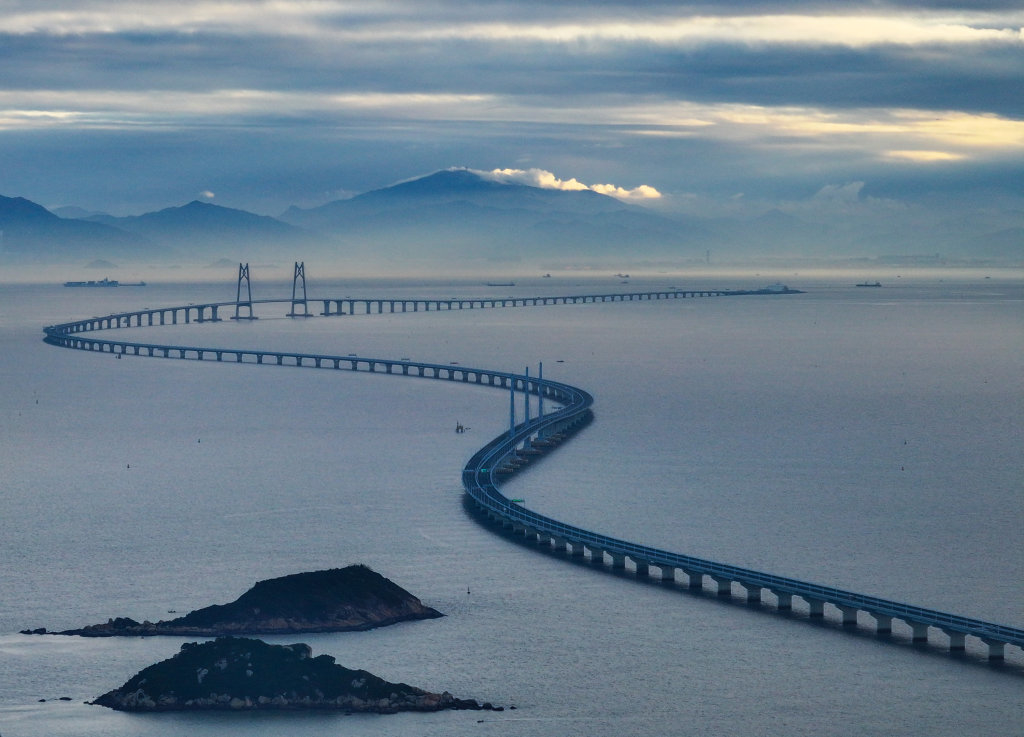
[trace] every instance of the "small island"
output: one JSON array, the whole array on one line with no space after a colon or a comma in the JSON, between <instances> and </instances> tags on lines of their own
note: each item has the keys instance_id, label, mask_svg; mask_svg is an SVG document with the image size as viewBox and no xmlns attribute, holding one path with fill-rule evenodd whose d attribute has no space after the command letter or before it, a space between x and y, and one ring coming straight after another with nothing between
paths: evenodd
<instances>
[{"instance_id":1,"label":"small island","mask_svg":"<svg viewBox=\"0 0 1024 737\"><path fill-rule=\"evenodd\" d=\"M349 669L336 663L334 657L327 655L312 656L311 648L306 644L274 645L248 638L223 637L209 642L184 644L176 655L142 670L120 687L100 696L91 703L122 711L139 712L222 710L231 711L274 710L338 710L348 712L394 713L401 711L437 711L447 709L503 709L469 699L458 699L447 692L436 694L402 683L391 683L366 671Z\"/></svg>"},{"instance_id":2,"label":"small island","mask_svg":"<svg viewBox=\"0 0 1024 737\"><path fill-rule=\"evenodd\" d=\"M406 621L442 617L442 613L425 605L406 590L364 565L355 565L344 568L294 574L259 582L230 604L208 606L171 620L141 623L126 617L111 618L105 623L52 633L45 629L23 630L21 634L55 634L94 637L159 635L213 637L226 635L287 634L365 630Z\"/></svg>"}]
</instances>

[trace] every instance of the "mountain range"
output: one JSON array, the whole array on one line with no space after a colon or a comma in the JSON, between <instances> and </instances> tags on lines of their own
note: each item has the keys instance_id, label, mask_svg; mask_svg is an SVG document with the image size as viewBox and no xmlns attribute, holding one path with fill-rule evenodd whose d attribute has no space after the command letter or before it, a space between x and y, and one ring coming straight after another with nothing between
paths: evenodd
<instances>
[{"instance_id":1,"label":"mountain range","mask_svg":"<svg viewBox=\"0 0 1024 737\"><path fill-rule=\"evenodd\" d=\"M779 257L826 258L925 253L1020 263L1024 258L1024 215L996 231L937 223L932 227L894 222L863 222L851 217L823 225L775 209L752 219L717 219L665 214L588 190L560 190L496 181L466 169L449 169L313 208L292 207L276 218L198 201L137 216L119 217L67 207L54 212L21 197L0 197L0 261L11 263L82 263L98 259L115 262L204 264L222 260L319 260L356 270L400 264L426 270L523 265L529 267L581 265L682 264L702 261L710 250L723 260Z\"/></svg>"}]
</instances>

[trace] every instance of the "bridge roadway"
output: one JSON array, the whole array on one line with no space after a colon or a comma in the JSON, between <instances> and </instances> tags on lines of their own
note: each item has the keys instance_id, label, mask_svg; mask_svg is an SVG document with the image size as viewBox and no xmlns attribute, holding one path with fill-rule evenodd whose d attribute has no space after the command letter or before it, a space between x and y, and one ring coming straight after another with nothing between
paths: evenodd
<instances>
[{"instance_id":1,"label":"bridge roadway","mask_svg":"<svg viewBox=\"0 0 1024 737\"><path fill-rule=\"evenodd\" d=\"M585 391L567 384L516 373L403 360L246 349L159 344L93 337L82 333L133 326L177 324L180 314L184 323L219 320L220 308L251 308L252 304L290 304L295 316L297 300L273 299L248 302L228 302L150 309L91 318L45 327L45 341L53 345L80 350L181 359L222 361L229 355L238 363L289 365L414 376L507 388L540 396L558 405L494 438L470 458L461 474L466 493L487 516L537 544L603 565L609 557L613 569L625 569L627 559L633 563L637 576L648 577L652 566L659 569L663 581L675 581L677 570L686 574L689 588L702 590L707 576L721 597L732 597L734 583L742 589L749 603L760 602L764 589L774 594L777 610L791 610L794 596L805 601L811 619L823 619L826 604L837 609L843 626L857 627L859 612L873 618L879 635L891 635L893 618L910 626L914 643L927 643L931 627L946 634L950 652L964 652L968 635L986 644L990 661L1002 662L1007 644L1024 650L1024 629L1007 626L659 549L611 537L561 522L525 508L503 496L498 483L546 453L587 424L592 416L593 397ZM524 306L740 294L728 291L668 292L548 298L464 300L322 299L325 315L373 314L369 305L408 305L448 305L446 309L464 309L457 305ZM328 303L350 306L350 313L328 311ZM354 304L366 305L364 313L353 312Z\"/></svg>"},{"instance_id":2,"label":"bridge roadway","mask_svg":"<svg viewBox=\"0 0 1024 737\"><path fill-rule=\"evenodd\" d=\"M127 327L159 326L223 320L220 313L223 308L232 308L236 311L232 319L249 319L254 305L286 302L293 306L289 316L313 316L308 311L308 302L323 303L322 316L358 315L434 311L598 303L603 302L642 301L751 294L755 292L740 290L668 290L559 296L472 298L359 298L269 299L207 303L139 310L89 318L59 325L63 332L82 332ZM304 309L301 314L296 311L300 306ZM248 310L246 315L241 314L242 309Z\"/></svg>"}]
</instances>

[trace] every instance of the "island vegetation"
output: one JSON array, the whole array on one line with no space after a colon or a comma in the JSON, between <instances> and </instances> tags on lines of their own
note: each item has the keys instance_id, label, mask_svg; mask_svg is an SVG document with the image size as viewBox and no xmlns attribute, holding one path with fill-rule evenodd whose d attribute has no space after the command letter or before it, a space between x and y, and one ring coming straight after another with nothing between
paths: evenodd
<instances>
[{"instance_id":1,"label":"island vegetation","mask_svg":"<svg viewBox=\"0 0 1024 737\"><path fill-rule=\"evenodd\" d=\"M222 710L228 711L325 709L352 712L394 713L401 711L437 711L447 709L503 709L469 699L459 699L446 692L434 693L402 683L392 683L364 670L353 670L336 663L334 657L327 655L314 656L307 644L272 645L256 639L223 637L209 642L184 644L176 655L142 670L120 687L101 695L91 703L122 711L137 712Z\"/></svg>"},{"instance_id":2,"label":"island vegetation","mask_svg":"<svg viewBox=\"0 0 1024 737\"><path fill-rule=\"evenodd\" d=\"M405 621L441 617L441 613L423 603L409 592L365 565L353 565L345 568L301 573L260 581L236 600L228 604L207 606L171 620L139 622L127 617L110 618L107 622L59 632L50 632L44 628L23 630L22 634L56 634L92 637L161 635L214 637L228 635L286 634L364 630Z\"/></svg>"}]
</instances>

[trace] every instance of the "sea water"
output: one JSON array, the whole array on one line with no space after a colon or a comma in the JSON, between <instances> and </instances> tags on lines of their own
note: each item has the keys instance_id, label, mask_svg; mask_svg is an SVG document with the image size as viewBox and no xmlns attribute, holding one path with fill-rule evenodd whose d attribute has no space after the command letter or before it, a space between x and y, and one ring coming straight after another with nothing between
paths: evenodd
<instances>
[{"instance_id":1,"label":"sea water","mask_svg":"<svg viewBox=\"0 0 1024 737\"><path fill-rule=\"evenodd\" d=\"M928 647L913 646L899 621L891 638L877 639L867 616L852 633L829 616L820 624L775 612L771 595L758 607L597 570L511 542L466 513L458 472L471 453L508 426L508 393L487 387L338 371L113 356L54 348L41 342L43 325L122 310L233 299L234 284L169 284L86 291L25 284L0 286L0 556L0 734L11 735L505 735L1024 735L1024 655L1010 646L1002 668L987 664L984 647L968 639L968 654L951 658L934 630ZM657 547L1020 627L1024 626L1021 431L1024 366L1024 280L978 274L890 276L879 289L856 288L849 278L789 277L805 294L289 319L284 305L257 307L259 320L123 329L116 334L143 341L374 356L534 373L582 387L595 395L595 421L575 438L506 485L507 494L556 519ZM275 642L303 641L348 667L516 710L379 716L323 714L123 714L84 703L180 649L179 638L91 639L19 635L24 628L66 629L122 616L155 621L237 597L258 579L365 562L447 616L365 632L265 638ZM313 296L496 296L757 286L758 280L675 276L630 280L555 278L488 288L479 283L336 282L310 289ZM289 297L290 284L277 284L254 297Z\"/></svg>"}]
</instances>

